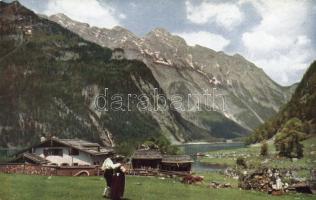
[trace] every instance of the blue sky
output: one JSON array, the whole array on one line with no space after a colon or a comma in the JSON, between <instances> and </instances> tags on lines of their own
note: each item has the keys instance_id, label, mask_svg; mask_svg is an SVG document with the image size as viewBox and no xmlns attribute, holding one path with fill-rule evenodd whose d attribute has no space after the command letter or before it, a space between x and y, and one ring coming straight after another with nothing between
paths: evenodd
<instances>
[{"instance_id":1,"label":"blue sky","mask_svg":"<svg viewBox=\"0 0 316 200\"><path fill-rule=\"evenodd\" d=\"M22 4L38 13L49 15L57 13L63 13L75 20L89 23L94 26L110 28L117 25L127 28L137 35L142 36L157 27L162 27L174 34L182 36L190 46L197 44L219 51L223 51L229 54L239 53L265 71L273 80L282 85L289 85L300 80L307 67L316 57L316 19L316 1L310 0L237 0L233 1L225 0L101 0L19 0Z\"/></svg>"}]
</instances>

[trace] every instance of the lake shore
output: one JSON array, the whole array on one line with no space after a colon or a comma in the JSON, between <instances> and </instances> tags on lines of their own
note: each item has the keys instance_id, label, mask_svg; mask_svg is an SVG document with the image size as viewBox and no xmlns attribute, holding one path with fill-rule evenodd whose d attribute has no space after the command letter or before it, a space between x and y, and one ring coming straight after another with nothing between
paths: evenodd
<instances>
[{"instance_id":1,"label":"lake shore","mask_svg":"<svg viewBox=\"0 0 316 200\"><path fill-rule=\"evenodd\" d=\"M219 142L211 142L201 141L197 141L195 142L188 142L180 144L176 144L176 146L187 145L192 145L207 144L211 144L209 145L214 144L238 144L243 143L239 141L225 142L217 141Z\"/></svg>"}]
</instances>

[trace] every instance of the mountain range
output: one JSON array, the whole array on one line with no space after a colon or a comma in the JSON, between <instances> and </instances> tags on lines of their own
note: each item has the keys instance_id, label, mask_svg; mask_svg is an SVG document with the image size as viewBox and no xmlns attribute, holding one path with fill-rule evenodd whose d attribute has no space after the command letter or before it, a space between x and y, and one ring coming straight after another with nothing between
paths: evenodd
<instances>
[{"instance_id":1,"label":"mountain range","mask_svg":"<svg viewBox=\"0 0 316 200\"><path fill-rule=\"evenodd\" d=\"M141 38L121 27L110 29L91 27L87 24L75 21L62 14L46 17L37 15L17 2L9 3L0 2L0 136L0 146L10 147L15 146L25 146L36 142L41 135L54 135L65 138L76 137L101 142L106 145L116 145L127 148L137 145L148 138L162 136L175 144L195 140L213 140L217 138L231 138L245 136L253 129L278 112L279 108L287 102L294 91L294 87L282 87L270 79L262 70L238 54L232 56L200 46L188 46L182 38L172 34L161 28L157 28ZM167 98L167 109L159 112L142 111L134 109L130 112L111 111L103 112L95 109L95 101L98 95L103 92L105 88L109 88L109 94L120 94L125 97L130 93L139 95L146 94L150 105L155 104L154 88ZM174 109L170 103L175 95L183 97L184 105L201 106L201 110L193 111L188 109L180 110ZM198 98L208 91L215 91L218 96L213 102L212 110ZM124 59L113 59L113 50L123 49ZM137 101L128 102L124 99L123 105L131 104L131 108L137 108ZM185 98L191 94L191 99ZM225 102L225 108L220 108Z\"/></svg>"},{"instance_id":2,"label":"mountain range","mask_svg":"<svg viewBox=\"0 0 316 200\"><path fill-rule=\"evenodd\" d=\"M188 46L184 40L180 37L172 34L161 28L155 29L143 37L139 37L127 30L118 26L111 29L92 27L85 23L82 23L72 20L63 14L49 16L49 19L76 33L85 39L105 47L113 48L124 48L126 59L135 59L143 61L150 69L162 88L169 97L175 94L203 94L204 90L212 91L213 88L217 88L218 94L224 94L227 107L222 114L227 118L232 120L248 130L255 128L270 116L276 113L281 105L288 101L295 87L283 87L277 84L268 77L261 68L259 68L238 54L231 56L221 52L216 52L210 49L200 46ZM181 115L188 120L204 129L211 130L211 120L206 120L208 123L203 123L205 116L197 116L200 114L189 112L181 112ZM197 103L198 99L192 99Z\"/></svg>"}]
</instances>

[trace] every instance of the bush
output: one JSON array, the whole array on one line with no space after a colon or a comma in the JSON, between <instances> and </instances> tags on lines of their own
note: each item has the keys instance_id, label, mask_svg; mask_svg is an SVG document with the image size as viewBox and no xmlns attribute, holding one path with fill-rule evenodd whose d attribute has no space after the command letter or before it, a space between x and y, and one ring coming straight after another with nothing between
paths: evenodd
<instances>
[{"instance_id":1,"label":"bush","mask_svg":"<svg viewBox=\"0 0 316 200\"><path fill-rule=\"evenodd\" d=\"M239 167L240 166L244 168L247 168L247 165L245 159L241 157L238 157L236 161L236 163Z\"/></svg>"},{"instance_id":2,"label":"bush","mask_svg":"<svg viewBox=\"0 0 316 200\"><path fill-rule=\"evenodd\" d=\"M267 145L266 141L264 141L261 146L261 148L260 155L263 156L268 156L268 143Z\"/></svg>"}]
</instances>

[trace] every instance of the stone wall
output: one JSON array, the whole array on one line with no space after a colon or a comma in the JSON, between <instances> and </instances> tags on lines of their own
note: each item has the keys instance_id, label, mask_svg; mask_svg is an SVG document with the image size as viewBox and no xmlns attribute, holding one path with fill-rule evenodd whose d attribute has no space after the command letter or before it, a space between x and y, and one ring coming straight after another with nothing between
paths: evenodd
<instances>
[{"instance_id":1,"label":"stone wall","mask_svg":"<svg viewBox=\"0 0 316 200\"><path fill-rule=\"evenodd\" d=\"M56 168L43 166L39 165L23 164L6 164L4 165L0 165L0 172L5 173L14 173L19 174L38 175L43 175L45 176L56 175L57 171Z\"/></svg>"},{"instance_id":2,"label":"stone wall","mask_svg":"<svg viewBox=\"0 0 316 200\"><path fill-rule=\"evenodd\" d=\"M29 164L3 164L5 165L0 165L0 173L21 174L33 175L52 176L54 175L59 176L97 176L102 174L101 171L98 166L86 166L70 167L64 166L66 167L56 166L37 165Z\"/></svg>"}]
</instances>

